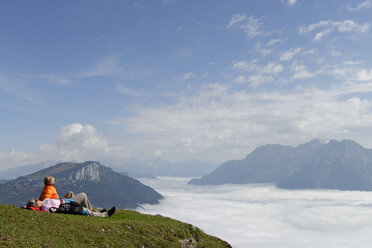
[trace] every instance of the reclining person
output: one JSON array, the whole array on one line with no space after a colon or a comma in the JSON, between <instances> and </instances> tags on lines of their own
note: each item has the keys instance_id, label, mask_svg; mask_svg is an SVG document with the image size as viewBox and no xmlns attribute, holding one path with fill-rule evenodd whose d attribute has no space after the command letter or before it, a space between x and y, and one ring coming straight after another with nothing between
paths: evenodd
<instances>
[{"instance_id":1,"label":"reclining person","mask_svg":"<svg viewBox=\"0 0 372 248\"><path fill-rule=\"evenodd\" d=\"M82 192L75 195L71 190L64 195L65 200L68 199L70 199L74 201L74 202L78 202L80 204L84 207L88 209L92 210L93 208L86 194L87 193Z\"/></svg>"},{"instance_id":2,"label":"reclining person","mask_svg":"<svg viewBox=\"0 0 372 248\"><path fill-rule=\"evenodd\" d=\"M62 200L54 199L46 199L42 201L35 199L33 199L29 201L28 200L27 207L31 207L35 208L36 207L41 209L41 211L49 212L50 208L54 208L58 209L59 205L67 203L72 202L74 201L70 199L60 199ZM109 217L115 213L116 208L112 207L109 211L105 212L99 212L93 211L84 207L83 206L83 210L81 214L94 217Z\"/></svg>"}]
</instances>

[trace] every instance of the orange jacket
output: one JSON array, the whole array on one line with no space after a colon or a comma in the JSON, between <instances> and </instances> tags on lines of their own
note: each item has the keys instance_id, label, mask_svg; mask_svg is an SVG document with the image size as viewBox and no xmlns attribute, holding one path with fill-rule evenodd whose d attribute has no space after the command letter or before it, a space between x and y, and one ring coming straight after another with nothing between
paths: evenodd
<instances>
[{"instance_id":1,"label":"orange jacket","mask_svg":"<svg viewBox=\"0 0 372 248\"><path fill-rule=\"evenodd\" d=\"M54 185L46 185L43 189L39 198L39 200L44 201L42 200L49 199L59 199L59 197L55 188Z\"/></svg>"}]
</instances>

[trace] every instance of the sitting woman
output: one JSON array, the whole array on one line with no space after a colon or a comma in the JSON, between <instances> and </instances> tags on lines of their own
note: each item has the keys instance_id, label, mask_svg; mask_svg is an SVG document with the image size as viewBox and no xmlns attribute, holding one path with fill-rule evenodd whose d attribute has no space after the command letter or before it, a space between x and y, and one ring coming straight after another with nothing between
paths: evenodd
<instances>
[{"instance_id":1,"label":"sitting woman","mask_svg":"<svg viewBox=\"0 0 372 248\"><path fill-rule=\"evenodd\" d=\"M46 199L59 199L59 197L57 193L57 191L54 185L55 181L55 178L51 176L47 176L44 180L44 187L39 198L40 201L42 201Z\"/></svg>"}]
</instances>

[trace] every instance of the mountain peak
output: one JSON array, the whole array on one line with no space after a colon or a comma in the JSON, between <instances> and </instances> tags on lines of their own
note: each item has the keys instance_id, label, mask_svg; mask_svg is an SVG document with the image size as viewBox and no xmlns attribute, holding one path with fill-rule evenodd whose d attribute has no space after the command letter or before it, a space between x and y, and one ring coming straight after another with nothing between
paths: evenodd
<instances>
[{"instance_id":1,"label":"mountain peak","mask_svg":"<svg viewBox=\"0 0 372 248\"><path fill-rule=\"evenodd\" d=\"M263 146L257 149L250 154L243 160L233 161L222 165L209 175L204 176L199 179L193 179L189 184L213 184L236 183L240 184L245 183L273 183L282 188L322 188L346 190L372 190L372 150L367 149L352 140L344 140L340 141L332 140L325 144L319 140L312 140L304 144L300 145L295 149L285 148L285 146Z\"/></svg>"},{"instance_id":2,"label":"mountain peak","mask_svg":"<svg viewBox=\"0 0 372 248\"><path fill-rule=\"evenodd\" d=\"M297 148L303 149L307 149L312 148L323 145L326 143L323 140L314 138L315 139L310 140L310 141L303 144L297 146Z\"/></svg>"},{"instance_id":3,"label":"mountain peak","mask_svg":"<svg viewBox=\"0 0 372 248\"><path fill-rule=\"evenodd\" d=\"M334 140L330 140L327 145L329 147L332 149L340 149L343 151L355 151L368 150L356 142L352 140L343 139L345 140L340 141Z\"/></svg>"},{"instance_id":4,"label":"mountain peak","mask_svg":"<svg viewBox=\"0 0 372 248\"><path fill-rule=\"evenodd\" d=\"M84 192L88 195L90 200L93 205L97 205L108 208L114 205L119 208L134 208L141 204L147 203L150 204L157 204L162 197L158 192L136 180L127 176L121 175L115 172L110 168L103 165L99 162L95 161L88 161L81 163L63 162L29 175L20 177L16 179L0 185L0 203L15 204L19 205L24 204L28 200L39 196L43 185L43 180L45 176L51 176L55 177L55 186L60 196L69 191L77 193Z\"/></svg>"}]
</instances>

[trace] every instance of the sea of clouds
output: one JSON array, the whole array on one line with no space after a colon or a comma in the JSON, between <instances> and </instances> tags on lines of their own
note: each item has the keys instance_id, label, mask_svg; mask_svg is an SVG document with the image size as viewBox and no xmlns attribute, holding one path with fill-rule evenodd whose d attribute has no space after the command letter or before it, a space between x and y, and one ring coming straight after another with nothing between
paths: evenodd
<instances>
[{"instance_id":1,"label":"sea of clouds","mask_svg":"<svg viewBox=\"0 0 372 248\"><path fill-rule=\"evenodd\" d=\"M157 179L139 179L144 183L154 188L166 198L158 205L145 205L137 210L146 214L159 214L192 224L200 228L207 233L218 237L230 243L233 247L240 248L250 247L261 248L295 247L340 248L369 247L372 242L372 192L325 190L287 190L279 189L272 185L235 185L203 186L187 185L189 178L168 178L164 177Z\"/></svg>"}]
</instances>

